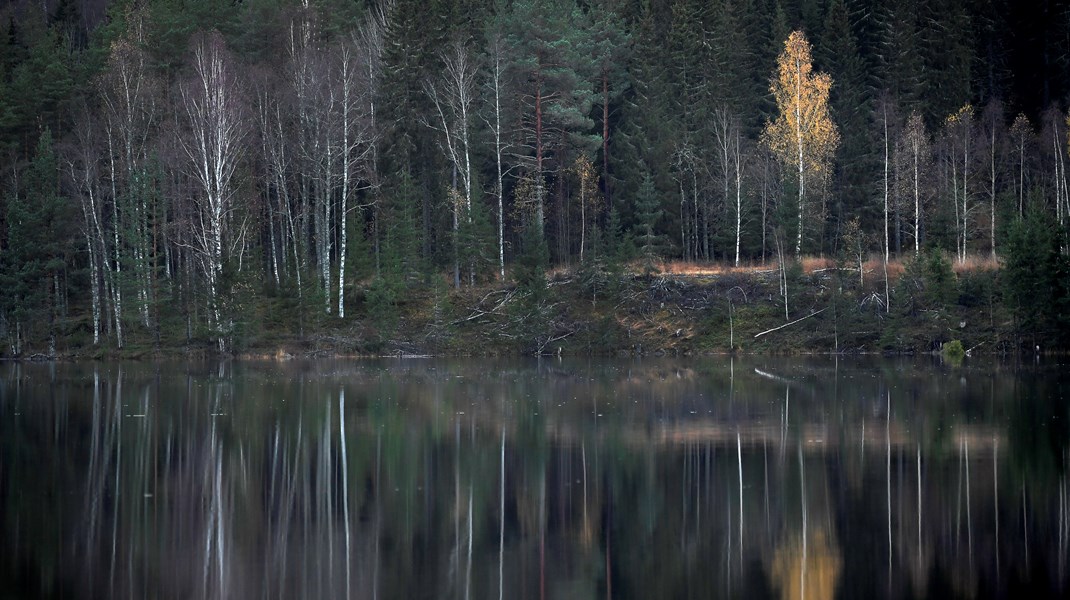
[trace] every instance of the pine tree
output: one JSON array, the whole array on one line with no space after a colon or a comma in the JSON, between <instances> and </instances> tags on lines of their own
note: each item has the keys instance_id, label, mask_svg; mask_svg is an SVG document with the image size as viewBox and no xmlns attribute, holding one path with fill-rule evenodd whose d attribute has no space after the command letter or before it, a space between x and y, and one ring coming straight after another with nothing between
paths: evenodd
<instances>
[{"instance_id":1,"label":"pine tree","mask_svg":"<svg viewBox=\"0 0 1070 600\"><path fill-rule=\"evenodd\" d=\"M534 177L535 191L533 200L536 226L540 232L544 232L547 194L547 176L551 169L551 159L556 158L561 176L567 166L567 146L582 148L592 142L588 134L593 127L593 120L589 117L594 97L591 82L594 66L590 61L590 40L582 23L582 14L571 0L557 0L548 3L531 0L516 0L506 24L507 43L514 51L511 68L518 103L524 107L521 121L524 138L520 145L528 149L528 165Z\"/></svg>"},{"instance_id":2,"label":"pine tree","mask_svg":"<svg viewBox=\"0 0 1070 600\"><path fill-rule=\"evenodd\" d=\"M627 65L630 51L630 36L619 16L608 7L602 7L592 17L590 34L596 81L596 91L601 105L602 183L602 191L606 206L612 206L612 194L610 172L610 158L611 106L623 93L628 83Z\"/></svg>"}]
</instances>

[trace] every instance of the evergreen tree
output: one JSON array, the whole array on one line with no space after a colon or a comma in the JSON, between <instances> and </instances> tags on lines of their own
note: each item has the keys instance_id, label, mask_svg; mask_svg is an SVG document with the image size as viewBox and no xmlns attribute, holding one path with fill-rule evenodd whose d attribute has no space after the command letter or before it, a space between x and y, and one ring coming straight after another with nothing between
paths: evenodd
<instances>
[{"instance_id":1,"label":"evergreen tree","mask_svg":"<svg viewBox=\"0 0 1070 600\"><path fill-rule=\"evenodd\" d=\"M601 105L602 187L603 196L607 207L612 205L612 194L610 172L610 160L611 104L616 103L628 85L627 67L630 50L630 36L619 16L608 7L603 6L592 16L590 34L596 81L596 94Z\"/></svg>"},{"instance_id":2,"label":"evergreen tree","mask_svg":"<svg viewBox=\"0 0 1070 600\"><path fill-rule=\"evenodd\" d=\"M874 139L869 120L872 93L868 75L870 71L859 51L857 37L853 29L844 0L832 0L825 19L821 44L817 50L817 62L836 82L829 93L829 112L832 119L843 133L834 164L832 218L838 224L853 216L869 217L873 207L867 205L872 197L872 177L874 169Z\"/></svg>"},{"instance_id":3,"label":"evergreen tree","mask_svg":"<svg viewBox=\"0 0 1070 600\"><path fill-rule=\"evenodd\" d=\"M663 238L657 231L657 226L664 213L651 175L644 168L642 181L635 199L636 228L635 241L640 255L644 262L644 268L648 271L653 270L655 261L659 258L663 248Z\"/></svg>"},{"instance_id":4,"label":"evergreen tree","mask_svg":"<svg viewBox=\"0 0 1070 600\"><path fill-rule=\"evenodd\" d=\"M517 96L515 101L523 107L521 118L523 138L518 145L526 149L526 165L533 175L535 188L533 201L536 226L540 232L544 231L547 197L547 176L551 171L551 159L555 159L558 176L563 176L568 163L568 151L572 148L583 149L593 143L590 134L594 121L589 117L594 96L591 84L594 67L590 61L591 44L578 7L570 0L555 0L549 3L532 0L518 0L513 3L506 25L507 45L513 49L511 70Z\"/></svg>"},{"instance_id":5,"label":"evergreen tree","mask_svg":"<svg viewBox=\"0 0 1070 600\"><path fill-rule=\"evenodd\" d=\"M935 0L921 3L921 34L923 65L923 105L931 122L941 119L972 99L973 68L972 21L967 8L967 0Z\"/></svg>"},{"instance_id":6,"label":"evergreen tree","mask_svg":"<svg viewBox=\"0 0 1070 600\"><path fill-rule=\"evenodd\" d=\"M1018 219L1011 225L1004 249L1004 270L1002 277L1006 294L1021 331L1032 336L1031 345L1041 345L1046 348L1050 343L1066 343L1070 336L1070 261L1060 250L1060 232L1053 226L1049 216L1038 210L1031 210L1026 219Z\"/></svg>"},{"instance_id":7,"label":"evergreen tree","mask_svg":"<svg viewBox=\"0 0 1070 600\"><path fill-rule=\"evenodd\" d=\"M74 227L70 207L59 194L58 165L50 132L47 128L40 136L32 162L26 169L20 185L6 200L7 244L0 253L0 310L10 323L11 346L15 354L20 354L24 340L47 333L51 343L55 340L57 320L65 303L67 270L73 243L68 233Z\"/></svg>"}]
</instances>

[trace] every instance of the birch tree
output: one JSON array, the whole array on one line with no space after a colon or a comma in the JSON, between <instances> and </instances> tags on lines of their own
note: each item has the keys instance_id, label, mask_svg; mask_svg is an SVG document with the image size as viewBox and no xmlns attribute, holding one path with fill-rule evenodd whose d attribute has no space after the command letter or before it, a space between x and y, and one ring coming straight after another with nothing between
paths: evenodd
<instances>
[{"instance_id":1,"label":"birch tree","mask_svg":"<svg viewBox=\"0 0 1070 600\"><path fill-rule=\"evenodd\" d=\"M1005 141L1004 110L1002 102L997 97L987 103L982 114L981 125L981 146L985 156L985 186L988 198L989 210L989 234L990 252L993 260L996 256L997 251L996 242L996 219L997 211L996 206L999 181L999 174L1003 160L1003 153Z\"/></svg>"},{"instance_id":2,"label":"birch tree","mask_svg":"<svg viewBox=\"0 0 1070 600\"><path fill-rule=\"evenodd\" d=\"M460 189L455 188L456 200L453 204L454 266L454 277L455 287L460 288L460 271L456 246L459 236L460 213L471 224L472 198L472 175L471 150L469 141L470 123L475 105L477 91L476 78L476 69L472 55L465 42L456 39L441 56L444 71L437 77L425 81L424 88L434 107L435 113L433 120L426 120L427 125L441 133L443 151L459 179Z\"/></svg>"},{"instance_id":3,"label":"birch tree","mask_svg":"<svg viewBox=\"0 0 1070 600\"><path fill-rule=\"evenodd\" d=\"M367 48L343 43L337 50L337 74L339 79L341 119L341 181L339 221L338 317L345 318L345 280L348 236L348 217L351 210L350 198L357 189L359 174L367 164L374 142L374 133L368 110L373 101L370 97L373 88L360 65L360 57L366 57Z\"/></svg>"},{"instance_id":4,"label":"birch tree","mask_svg":"<svg viewBox=\"0 0 1070 600\"><path fill-rule=\"evenodd\" d=\"M974 107L968 103L946 119L945 128L947 133L949 158L951 162L951 178L952 196L955 207L958 257L960 262L965 262L966 258L969 229L969 214L972 208L970 201L969 179L971 162L971 148L974 125Z\"/></svg>"},{"instance_id":5,"label":"birch tree","mask_svg":"<svg viewBox=\"0 0 1070 600\"><path fill-rule=\"evenodd\" d=\"M762 138L784 166L795 171L797 186L797 216L795 254L800 254L802 246L807 193L806 178L823 175L827 171L840 139L838 131L829 114L828 101L832 80L828 74L813 72L810 43L801 31L794 31L789 35L777 60L777 73L770 86L779 111L777 119L767 123Z\"/></svg>"},{"instance_id":6,"label":"birch tree","mask_svg":"<svg viewBox=\"0 0 1070 600\"><path fill-rule=\"evenodd\" d=\"M88 110L83 110L77 119L74 130L75 142L65 159L66 172L72 187L77 193L82 215L81 231L85 241L86 253L89 259L91 304L93 331L93 345L100 345L106 299L113 283L112 266L107 255L107 237L104 233L103 199L100 187L101 182L99 169L100 151L95 133L96 124ZM122 329L121 316L118 310L108 317L108 323L113 317L118 349L122 349ZM119 306L109 300L114 309ZM102 295L102 283L106 292Z\"/></svg>"},{"instance_id":7,"label":"birch tree","mask_svg":"<svg viewBox=\"0 0 1070 600\"><path fill-rule=\"evenodd\" d=\"M730 215L734 223L734 265L739 266L741 249L743 204L744 200L743 185L745 162L741 119L731 113L723 106L715 111L714 130L722 171L725 207L730 207Z\"/></svg>"},{"instance_id":8,"label":"birch tree","mask_svg":"<svg viewBox=\"0 0 1070 600\"><path fill-rule=\"evenodd\" d=\"M574 162L572 169L578 181L578 190L580 195L579 202L581 216L580 239L580 262L583 263L585 259L586 235L589 219L597 218L600 203L597 193L597 175L592 162L585 154L581 154Z\"/></svg>"},{"instance_id":9,"label":"birch tree","mask_svg":"<svg viewBox=\"0 0 1070 600\"><path fill-rule=\"evenodd\" d=\"M287 74L292 95L292 112L293 130L286 143L291 153L295 171L294 207L296 224L299 261L297 269L304 269L310 254L319 273L319 282L323 292L324 311L330 314L331 294L330 256L333 239L329 232L332 224L332 207L329 197L334 157L328 144L331 140L331 120L334 116L335 90L328 80L330 76L327 53L318 45L320 36L316 15L309 0L302 0L288 31L287 46L289 62ZM311 229L311 239L306 238Z\"/></svg>"},{"instance_id":10,"label":"birch tree","mask_svg":"<svg viewBox=\"0 0 1070 600\"><path fill-rule=\"evenodd\" d=\"M487 29L487 60L488 75L486 83L488 97L492 97L491 116L483 118L490 130L494 140L495 172L496 177L495 192L497 203L497 238L500 282L505 280L504 241L504 157L509 148L503 122L503 96L505 92L505 79L508 63L506 52L507 48L502 24L496 20Z\"/></svg>"},{"instance_id":11,"label":"birch tree","mask_svg":"<svg viewBox=\"0 0 1070 600\"><path fill-rule=\"evenodd\" d=\"M394 0L384 0L373 5L355 34L358 45L362 50L363 58L364 81L368 87L366 91L367 105L367 115L370 136L367 159L364 164L367 183L372 198L368 203L371 210L371 221L376 273L381 274L380 255L380 227L379 194L380 185L379 168L379 144L381 133L378 119L377 100L381 85L383 65L383 57L386 47L386 34L394 6Z\"/></svg>"},{"instance_id":12,"label":"birch tree","mask_svg":"<svg viewBox=\"0 0 1070 600\"><path fill-rule=\"evenodd\" d=\"M923 228L922 223L927 185L925 181L931 168L932 152L931 145L922 116L915 111L911 113L907 120L896 147L897 155L895 162L897 173L895 180L898 187L896 195L901 204L912 206L912 230L915 257L920 254L920 243Z\"/></svg>"},{"instance_id":13,"label":"birch tree","mask_svg":"<svg viewBox=\"0 0 1070 600\"><path fill-rule=\"evenodd\" d=\"M895 128L895 109L890 98L886 96L880 101L879 116L883 131L884 158L883 163L883 263L885 286L885 311L890 313L890 285L888 273L888 264L890 257L889 216L892 201L891 196L891 179L892 175L891 164L892 157L891 152L891 137L890 128Z\"/></svg>"},{"instance_id":14,"label":"birch tree","mask_svg":"<svg viewBox=\"0 0 1070 600\"><path fill-rule=\"evenodd\" d=\"M1056 106L1052 106L1044 113L1044 142L1051 153L1051 164L1050 187L1054 192L1054 199L1056 220L1060 227L1065 224L1070 203L1070 189L1068 185L1066 170L1066 151L1070 146L1070 139L1067 135L1067 119Z\"/></svg>"},{"instance_id":15,"label":"birch tree","mask_svg":"<svg viewBox=\"0 0 1070 600\"><path fill-rule=\"evenodd\" d=\"M1017 198L1017 209L1019 218L1024 218L1025 176L1026 152L1027 146L1034 135L1031 123L1024 113L1019 113L1012 124L1010 131L1010 141L1017 161L1016 169L1017 173L1015 191Z\"/></svg>"},{"instance_id":16,"label":"birch tree","mask_svg":"<svg viewBox=\"0 0 1070 600\"><path fill-rule=\"evenodd\" d=\"M235 173L242 154L245 135L237 79L231 59L219 32L196 35L193 41L193 78L181 86L181 98L189 133L180 140L190 163L193 176L199 187L195 202L197 209L196 220L193 224L193 239L205 279L210 325L217 334L217 342L221 353L226 349L225 327L219 297L224 262L228 257L225 246L235 208Z\"/></svg>"},{"instance_id":17,"label":"birch tree","mask_svg":"<svg viewBox=\"0 0 1070 600\"><path fill-rule=\"evenodd\" d=\"M114 272L111 288L114 302L121 312L124 262L132 268L136 299L143 325L149 328L152 282L151 255L154 244L149 224L152 210L147 170L148 146L159 112L157 104L158 84L149 72L148 57L142 47L145 42L144 19L140 11L134 10L127 15L129 26L123 34L111 44L107 64L95 83L103 110L102 124L106 140L105 155L110 186L112 242L109 268Z\"/></svg>"},{"instance_id":18,"label":"birch tree","mask_svg":"<svg viewBox=\"0 0 1070 600\"><path fill-rule=\"evenodd\" d=\"M679 143L672 157L672 169L679 189L680 237L681 249L684 260L696 260L699 255L700 236L699 231L699 186L699 173L701 161L693 144L686 140ZM706 250L710 249L707 241Z\"/></svg>"}]
</instances>

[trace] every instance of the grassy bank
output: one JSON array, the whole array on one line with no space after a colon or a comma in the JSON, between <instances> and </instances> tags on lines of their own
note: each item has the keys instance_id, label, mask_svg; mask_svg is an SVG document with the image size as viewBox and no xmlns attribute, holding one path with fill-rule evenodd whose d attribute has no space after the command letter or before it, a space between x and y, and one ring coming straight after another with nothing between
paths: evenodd
<instances>
[{"instance_id":1,"label":"grassy bank","mask_svg":"<svg viewBox=\"0 0 1070 600\"><path fill-rule=\"evenodd\" d=\"M887 270L879 259L847 264L812 257L780 267L776 262L740 266L679 264L626 265L615 270L557 269L527 284L490 282L454 289L436 278L396 289L385 306L372 287L357 285L347 319L326 314L314 297L298 307L292 294L280 293L235 308L228 352L241 356L277 357L329 355L376 356L404 354L477 355L589 354L594 355L691 355L735 352L777 354L822 353L904 353L939 352L945 343L959 339L967 352L1009 353L1036 346L1045 334L1023 334L1004 298L1001 271L995 261L978 259L955 265L939 254L915 261L889 263ZM60 356L146 358L165 356L216 356L215 337L203 329L189 328L177 314L163 320L160 334L134 333L122 350L89 344L84 331L61 341L56 351Z\"/></svg>"}]
</instances>

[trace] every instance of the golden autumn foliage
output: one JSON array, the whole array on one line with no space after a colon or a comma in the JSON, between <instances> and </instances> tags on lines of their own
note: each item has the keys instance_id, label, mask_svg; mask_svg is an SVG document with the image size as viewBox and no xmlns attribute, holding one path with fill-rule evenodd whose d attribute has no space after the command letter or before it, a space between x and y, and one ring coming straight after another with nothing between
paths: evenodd
<instances>
[{"instance_id":1,"label":"golden autumn foliage","mask_svg":"<svg viewBox=\"0 0 1070 600\"><path fill-rule=\"evenodd\" d=\"M840 139L838 129L830 117L828 104L829 92L833 82L828 74L813 71L810 43L801 31L793 31L785 42L785 47L777 59L777 76L772 80L770 89L777 103L779 115L775 121L768 122L762 135L763 141L772 151L784 167L795 171L798 179L798 236L796 246L797 255L801 248L806 179L810 175L824 176L827 172Z\"/></svg>"},{"instance_id":2,"label":"golden autumn foliage","mask_svg":"<svg viewBox=\"0 0 1070 600\"><path fill-rule=\"evenodd\" d=\"M828 74L813 71L810 44L802 32L794 31L786 41L784 50L777 59L777 76L772 82L770 89L774 95L780 114L776 120L767 124L762 138L784 165L798 166L801 159L805 171L820 173L829 166L840 139L838 129L831 119L828 104L829 92L833 82Z\"/></svg>"},{"instance_id":3,"label":"golden autumn foliage","mask_svg":"<svg viewBox=\"0 0 1070 600\"><path fill-rule=\"evenodd\" d=\"M961 125L968 125L973 121L974 113L974 107L968 102L955 112L946 118L946 125L949 127L955 127Z\"/></svg>"}]
</instances>

